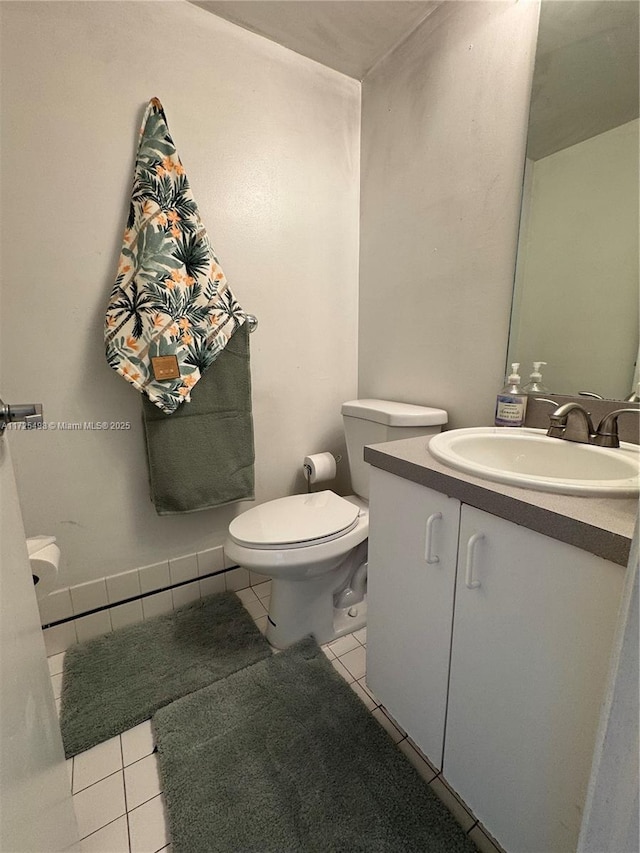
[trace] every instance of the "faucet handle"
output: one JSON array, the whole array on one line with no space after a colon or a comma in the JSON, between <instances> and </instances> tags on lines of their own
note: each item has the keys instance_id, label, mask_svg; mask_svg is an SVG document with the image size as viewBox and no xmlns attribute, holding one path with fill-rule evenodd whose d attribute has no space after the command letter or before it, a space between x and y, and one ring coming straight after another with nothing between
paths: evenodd
<instances>
[{"instance_id":1,"label":"faucet handle","mask_svg":"<svg viewBox=\"0 0 640 853\"><path fill-rule=\"evenodd\" d=\"M547 432L547 436L555 438L563 438L566 427L567 418L557 418L555 414L559 407L559 404L555 401L545 398L537 398L536 396L535 400L539 402L549 403L553 406L554 410L549 416L550 423Z\"/></svg>"},{"instance_id":2,"label":"faucet handle","mask_svg":"<svg viewBox=\"0 0 640 853\"><path fill-rule=\"evenodd\" d=\"M618 418L621 414L632 413L639 415L640 409L628 408L623 408L609 413L602 418L595 433L593 440L593 444L598 446L610 448L619 448Z\"/></svg>"}]
</instances>

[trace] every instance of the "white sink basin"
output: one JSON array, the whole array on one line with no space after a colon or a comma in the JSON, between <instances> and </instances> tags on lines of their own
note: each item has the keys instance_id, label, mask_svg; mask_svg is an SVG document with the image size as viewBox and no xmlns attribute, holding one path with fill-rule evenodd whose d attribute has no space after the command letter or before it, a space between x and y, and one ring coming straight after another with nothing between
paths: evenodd
<instances>
[{"instance_id":1,"label":"white sink basin","mask_svg":"<svg viewBox=\"0 0 640 853\"><path fill-rule=\"evenodd\" d=\"M430 454L445 464L481 478L532 489L563 494L622 497L638 496L640 484L640 450L636 444L621 443L620 449L609 449L548 437L544 430L520 428L479 427L447 431L436 435L430 441L428 447Z\"/></svg>"}]
</instances>

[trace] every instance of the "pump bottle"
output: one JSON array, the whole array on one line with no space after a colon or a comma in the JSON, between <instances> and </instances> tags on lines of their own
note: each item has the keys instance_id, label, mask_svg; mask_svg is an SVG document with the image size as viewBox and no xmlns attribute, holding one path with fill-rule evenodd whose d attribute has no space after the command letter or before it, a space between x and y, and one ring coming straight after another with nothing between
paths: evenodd
<instances>
[{"instance_id":1,"label":"pump bottle","mask_svg":"<svg viewBox=\"0 0 640 853\"><path fill-rule=\"evenodd\" d=\"M534 394L538 393L549 394L550 390L542 383L542 375L540 372L540 366L546 366L546 362L538 361L540 362L533 362L533 371L530 375L530 381L523 387L523 392L527 394Z\"/></svg>"},{"instance_id":2,"label":"pump bottle","mask_svg":"<svg viewBox=\"0 0 640 853\"><path fill-rule=\"evenodd\" d=\"M520 386L519 363L512 363L512 373L508 377L506 384L497 396L495 416L495 426L521 427L524 423L527 401L527 395Z\"/></svg>"}]
</instances>

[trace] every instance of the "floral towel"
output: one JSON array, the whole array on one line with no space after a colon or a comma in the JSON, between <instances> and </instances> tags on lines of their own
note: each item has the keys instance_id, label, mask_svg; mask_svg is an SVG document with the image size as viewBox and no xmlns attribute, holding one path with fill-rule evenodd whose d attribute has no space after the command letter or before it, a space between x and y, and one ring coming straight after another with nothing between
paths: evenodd
<instances>
[{"instance_id":1,"label":"floral towel","mask_svg":"<svg viewBox=\"0 0 640 853\"><path fill-rule=\"evenodd\" d=\"M201 376L223 350L233 334L245 321L246 317L230 290L201 220L184 170L169 131L161 103L155 97L148 105L141 128L130 207L117 276L106 314L105 333L106 355L109 365L167 414L171 414L184 402L190 401L190 392Z\"/></svg>"}]
</instances>

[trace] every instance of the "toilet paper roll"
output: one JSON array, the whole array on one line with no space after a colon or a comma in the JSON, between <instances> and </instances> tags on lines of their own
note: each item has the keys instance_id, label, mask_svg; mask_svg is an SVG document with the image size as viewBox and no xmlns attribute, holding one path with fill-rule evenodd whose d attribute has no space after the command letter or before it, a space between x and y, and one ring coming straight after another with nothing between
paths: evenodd
<instances>
[{"instance_id":1,"label":"toilet paper roll","mask_svg":"<svg viewBox=\"0 0 640 853\"><path fill-rule=\"evenodd\" d=\"M334 479L336 475L336 458L329 452L325 452L308 456L304 458L303 466L307 474L310 483L321 482Z\"/></svg>"},{"instance_id":2,"label":"toilet paper roll","mask_svg":"<svg viewBox=\"0 0 640 853\"><path fill-rule=\"evenodd\" d=\"M34 581L37 599L42 599L56 586L60 559L60 550L56 544L50 544L43 548L37 551L34 555L29 558L30 562L30 566Z\"/></svg>"}]
</instances>

